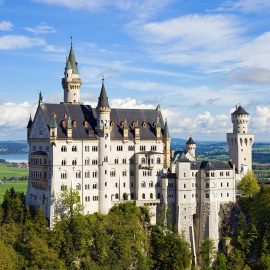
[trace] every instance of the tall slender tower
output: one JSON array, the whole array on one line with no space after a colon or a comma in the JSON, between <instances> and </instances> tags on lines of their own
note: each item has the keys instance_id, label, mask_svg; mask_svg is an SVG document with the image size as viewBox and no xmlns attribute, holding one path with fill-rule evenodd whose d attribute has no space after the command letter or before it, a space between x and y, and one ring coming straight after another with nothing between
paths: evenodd
<instances>
[{"instance_id":1,"label":"tall slender tower","mask_svg":"<svg viewBox=\"0 0 270 270\"><path fill-rule=\"evenodd\" d=\"M252 171L252 147L254 140L254 135L248 133L248 129L249 115L241 106L236 106L235 111L231 115L231 120L233 124L233 133L227 133L227 141L229 149L229 157L232 163L235 164L238 173L245 174L248 170Z\"/></svg>"},{"instance_id":2,"label":"tall slender tower","mask_svg":"<svg viewBox=\"0 0 270 270\"><path fill-rule=\"evenodd\" d=\"M99 98L97 108L96 106L97 114L97 130L99 138L99 177L99 212L103 214L107 214L111 206L110 168L109 166L110 148L110 114L111 110L109 106L108 98L106 92L104 81L104 77L102 80L102 86Z\"/></svg>"},{"instance_id":3,"label":"tall slender tower","mask_svg":"<svg viewBox=\"0 0 270 270\"><path fill-rule=\"evenodd\" d=\"M65 78L62 78L62 86L64 90L64 103L71 103L76 104L80 103L80 88L82 84L78 70L78 64L76 60L73 48L72 42L71 41L71 46L68 58L67 57L66 65L64 73Z\"/></svg>"},{"instance_id":4,"label":"tall slender tower","mask_svg":"<svg viewBox=\"0 0 270 270\"><path fill-rule=\"evenodd\" d=\"M165 122L163 134L163 142L164 148L163 146L164 163L164 168L167 169L170 167L170 147L171 139L169 133L168 127L167 120Z\"/></svg>"}]
</instances>

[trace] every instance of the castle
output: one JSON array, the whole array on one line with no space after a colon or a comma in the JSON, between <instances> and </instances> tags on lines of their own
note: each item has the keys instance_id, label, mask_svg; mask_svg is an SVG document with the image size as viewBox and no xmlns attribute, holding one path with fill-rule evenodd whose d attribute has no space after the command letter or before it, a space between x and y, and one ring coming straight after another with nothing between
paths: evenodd
<instances>
[{"instance_id":1,"label":"castle","mask_svg":"<svg viewBox=\"0 0 270 270\"><path fill-rule=\"evenodd\" d=\"M191 137L187 142L185 152L171 150L171 140L167 123L163 118L159 105L156 109L123 109L111 108L103 79L96 109L80 102L80 88L82 84L72 44L67 59L62 84L64 92L64 101L59 104L52 104L44 103L40 93L38 108L32 121L31 116L27 126L27 137L29 145L29 177L26 203L42 210L52 226L54 216L55 200L62 191L70 188L78 191L83 207L82 214L90 214L96 212L105 214L116 204L133 201L139 206L148 206L152 216L151 220L154 224L160 215L162 207L166 212L166 221L175 225L179 231L183 231L190 244L195 260L202 240L206 236L210 237L218 246L219 236L219 212L222 204L235 201L236 195L236 182L248 170L252 169L251 153L254 136L248 133L248 126L249 114L240 106L232 113L233 133L227 133L230 160L227 164L219 161L196 161L196 144Z\"/></svg>"}]
</instances>

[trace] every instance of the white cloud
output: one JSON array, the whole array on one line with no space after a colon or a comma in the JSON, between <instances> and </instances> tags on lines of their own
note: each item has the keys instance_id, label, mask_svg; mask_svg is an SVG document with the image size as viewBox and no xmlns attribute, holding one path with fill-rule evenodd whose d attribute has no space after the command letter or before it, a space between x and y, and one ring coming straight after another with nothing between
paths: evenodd
<instances>
[{"instance_id":1,"label":"white cloud","mask_svg":"<svg viewBox=\"0 0 270 270\"><path fill-rule=\"evenodd\" d=\"M63 50L61 49L49 44L43 39L39 38L33 38L23 35L6 35L4 36L0 36L0 50L7 50L22 49L36 47L42 47L44 51L53 52L58 52Z\"/></svg>"},{"instance_id":2,"label":"white cloud","mask_svg":"<svg viewBox=\"0 0 270 270\"><path fill-rule=\"evenodd\" d=\"M40 25L33 27L25 27L24 30L25 30L32 33L37 34L42 34L55 33L56 31L53 27L46 24L45 23L41 23Z\"/></svg>"},{"instance_id":3,"label":"white cloud","mask_svg":"<svg viewBox=\"0 0 270 270\"><path fill-rule=\"evenodd\" d=\"M6 20L0 22L0 31L9 31L13 29L13 24L9 21L4 21Z\"/></svg>"},{"instance_id":4,"label":"white cloud","mask_svg":"<svg viewBox=\"0 0 270 270\"><path fill-rule=\"evenodd\" d=\"M12 129L14 129L26 127L29 117L29 116L33 109L33 106L29 102L25 102L17 104L12 102L8 102L6 103L2 103L0 107L0 127L8 127Z\"/></svg>"},{"instance_id":5,"label":"white cloud","mask_svg":"<svg viewBox=\"0 0 270 270\"><path fill-rule=\"evenodd\" d=\"M203 15L194 14L179 17L159 22L154 22L143 24L133 24L128 29L131 35L142 43L146 52L151 59L155 61L167 64L174 64L182 66L189 66L195 69L208 73L229 72L235 69L256 68L270 69L270 31L254 37L247 37L248 27L242 23L239 18L231 15L215 15L217 14Z\"/></svg>"},{"instance_id":6,"label":"white cloud","mask_svg":"<svg viewBox=\"0 0 270 270\"><path fill-rule=\"evenodd\" d=\"M156 14L160 10L170 3L172 0L125 0L73 0L33 0L34 2L47 4L52 5L65 7L71 9L77 10L82 9L91 11L95 11L109 7L112 7L124 11L128 11L133 14L140 19L144 19L152 16Z\"/></svg>"},{"instance_id":7,"label":"white cloud","mask_svg":"<svg viewBox=\"0 0 270 270\"><path fill-rule=\"evenodd\" d=\"M269 0L239 0L237 1L228 1L223 4L219 10L235 10L249 13L261 11L265 12L269 12L270 4Z\"/></svg>"},{"instance_id":8,"label":"white cloud","mask_svg":"<svg viewBox=\"0 0 270 270\"><path fill-rule=\"evenodd\" d=\"M240 70L236 70L229 73L229 80L236 81L248 82L264 84L269 84L270 82L270 70L262 68L246 68L248 69Z\"/></svg>"}]
</instances>

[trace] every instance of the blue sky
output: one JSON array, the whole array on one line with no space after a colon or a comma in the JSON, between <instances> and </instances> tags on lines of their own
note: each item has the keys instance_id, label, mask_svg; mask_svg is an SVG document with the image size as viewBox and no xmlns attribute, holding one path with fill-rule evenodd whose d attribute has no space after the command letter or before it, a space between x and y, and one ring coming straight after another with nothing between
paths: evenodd
<instances>
[{"instance_id":1,"label":"blue sky","mask_svg":"<svg viewBox=\"0 0 270 270\"><path fill-rule=\"evenodd\" d=\"M34 112L37 103L38 91L41 90L46 102L60 102L63 98L61 81L72 34L74 47L82 80L84 84L81 90L81 99L84 103L96 106L97 98L100 90L102 73L105 77L107 93L112 107L123 107L154 108L160 103L164 115L168 120L171 135L175 137L186 138L192 135L195 140L225 140L225 133L231 131L230 114L235 106L240 103L251 115L250 130L256 134L257 141L269 140L270 122L270 29L269 21L270 0L203 1L197 0L31 0L14 1L0 0L0 54L1 58L0 125L0 140L11 139L25 139L27 121L30 112Z\"/></svg>"}]
</instances>

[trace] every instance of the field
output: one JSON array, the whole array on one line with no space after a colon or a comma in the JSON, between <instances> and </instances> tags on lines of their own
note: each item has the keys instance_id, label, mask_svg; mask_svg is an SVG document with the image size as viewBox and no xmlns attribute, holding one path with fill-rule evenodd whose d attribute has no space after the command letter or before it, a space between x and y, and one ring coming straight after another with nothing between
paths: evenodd
<instances>
[{"instance_id":1,"label":"field","mask_svg":"<svg viewBox=\"0 0 270 270\"><path fill-rule=\"evenodd\" d=\"M2 179L7 178L16 177L14 178L26 176L28 175L28 169L26 168L19 168L13 167L9 164L0 164L0 180L4 180Z\"/></svg>"},{"instance_id":2,"label":"field","mask_svg":"<svg viewBox=\"0 0 270 270\"><path fill-rule=\"evenodd\" d=\"M26 193L27 187L27 181L17 181L19 182L8 183L0 184L0 203L2 203L4 195L6 190L10 189L12 187L16 190L14 191L22 192Z\"/></svg>"}]
</instances>

